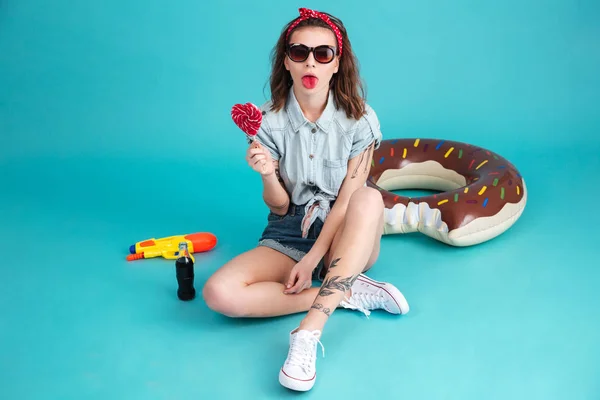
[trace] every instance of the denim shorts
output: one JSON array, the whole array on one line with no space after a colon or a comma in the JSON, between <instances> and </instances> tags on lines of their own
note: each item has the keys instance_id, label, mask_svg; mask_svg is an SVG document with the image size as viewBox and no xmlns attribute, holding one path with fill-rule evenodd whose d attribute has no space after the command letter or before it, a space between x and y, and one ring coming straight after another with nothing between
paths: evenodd
<instances>
[{"instance_id":1,"label":"denim shorts","mask_svg":"<svg viewBox=\"0 0 600 400\"><path fill-rule=\"evenodd\" d=\"M318 217L310 228L306 238L302 237L301 225L305 214L305 205L300 205L290 204L288 211L285 215L278 215L270 211L267 217L267 225L264 230L260 239L258 245L269 247L286 255L298 262L308 253L316 241L320 234L324 224ZM326 272L324 266L324 261L322 258L313 272L313 279L318 280L322 280Z\"/></svg>"}]
</instances>

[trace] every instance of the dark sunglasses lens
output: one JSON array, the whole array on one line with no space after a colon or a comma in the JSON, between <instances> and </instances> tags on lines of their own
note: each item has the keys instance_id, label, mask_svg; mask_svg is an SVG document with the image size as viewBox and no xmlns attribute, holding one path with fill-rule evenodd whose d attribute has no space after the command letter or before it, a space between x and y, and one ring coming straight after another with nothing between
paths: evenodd
<instances>
[{"instance_id":1,"label":"dark sunglasses lens","mask_svg":"<svg viewBox=\"0 0 600 400\"><path fill-rule=\"evenodd\" d=\"M317 61L321 63L325 63L329 62L333 59L334 55L334 51L330 48L326 46L320 46L316 48L314 52L314 56Z\"/></svg>"},{"instance_id":2,"label":"dark sunglasses lens","mask_svg":"<svg viewBox=\"0 0 600 400\"><path fill-rule=\"evenodd\" d=\"M304 46L292 46L289 50L289 54L290 58L294 61L301 61L305 60L308 56L308 48Z\"/></svg>"}]
</instances>

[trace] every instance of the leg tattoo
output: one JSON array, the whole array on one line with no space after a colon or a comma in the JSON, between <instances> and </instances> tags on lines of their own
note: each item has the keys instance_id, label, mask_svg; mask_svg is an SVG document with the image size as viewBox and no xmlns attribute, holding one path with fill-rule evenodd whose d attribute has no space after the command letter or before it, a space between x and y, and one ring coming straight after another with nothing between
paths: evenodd
<instances>
[{"instance_id":1,"label":"leg tattoo","mask_svg":"<svg viewBox=\"0 0 600 400\"><path fill-rule=\"evenodd\" d=\"M360 274L358 274L345 277L339 275L335 276L326 276L321 287L320 288L316 299L311 308L321 312L328 317L330 316L332 311L336 308L338 303L335 296L329 300L325 298L329 296L341 294L343 296L351 289L353 284ZM330 270L336 267L341 258L335 258L330 264L329 270ZM318 299L320 295L322 299Z\"/></svg>"},{"instance_id":2,"label":"leg tattoo","mask_svg":"<svg viewBox=\"0 0 600 400\"><path fill-rule=\"evenodd\" d=\"M339 276L335 276L331 277L325 279L322 286L319 291L318 295L323 297L333 295L335 289L344 293L351 289L352 285L359 275L355 275L353 276L343 278Z\"/></svg>"},{"instance_id":3,"label":"leg tattoo","mask_svg":"<svg viewBox=\"0 0 600 400\"><path fill-rule=\"evenodd\" d=\"M318 310L322 312L328 316L330 316L330 312L331 312L330 308L324 308L322 304L318 303L316 303L310 308Z\"/></svg>"},{"instance_id":4,"label":"leg tattoo","mask_svg":"<svg viewBox=\"0 0 600 400\"><path fill-rule=\"evenodd\" d=\"M337 264L341 258L336 258L338 259L334 259L331 263L329 267L329 270L337 266Z\"/></svg>"}]
</instances>

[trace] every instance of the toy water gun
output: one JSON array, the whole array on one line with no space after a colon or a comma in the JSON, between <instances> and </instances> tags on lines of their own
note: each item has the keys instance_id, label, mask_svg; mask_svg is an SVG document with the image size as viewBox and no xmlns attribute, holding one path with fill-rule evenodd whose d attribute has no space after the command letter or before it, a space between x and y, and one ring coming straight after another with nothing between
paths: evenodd
<instances>
[{"instance_id":1,"label":"toy water gun","mask_svg":"<svg viewBox=\"0 0 600 400\"><path fill-rule=\"evenodd\" d=\"M128 252L132 253L125 258L129 261L157 257L161 256L166 259L178 259L179 247L180 242L186 242L190 257L193 259L192 253L204 252L213 249L217 243L217 239L215 235L205 232L201 232L184 235L178 235L157 239L154 238L138 242L130 247Z\"/></svg>"}]
</instances>

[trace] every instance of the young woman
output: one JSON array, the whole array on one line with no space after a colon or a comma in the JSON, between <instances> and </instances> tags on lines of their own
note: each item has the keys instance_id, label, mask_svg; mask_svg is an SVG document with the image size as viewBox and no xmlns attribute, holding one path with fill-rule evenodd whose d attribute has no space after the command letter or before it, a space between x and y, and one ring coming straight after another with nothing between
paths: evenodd
<instances>
[{"instance_id":1,"label":"young woman","mask_svg":"<svg viewBox=\"0 0 600 400\"><path fill-rule=\"evenodd\" d=\"M393 285L368 279L364 274L377 260L383 227L383 201L379 192L364 185L370 170L373 150L379 146L382 136L376 114L359 94L362 89L356 60L344 26L340 20L328 14L301 8L300 15L285 26L273 52L271 82L271 100L262 106L263 122L257 137L258 144L249 146L246 158L249 166L262 175L264 201L270 210L267 225L257 247L234 258L212 275L203 288L204 299L211 309L231 317L269 317L301 312L308 312L298 327L291 332L288 356L279 373L280 384L294 390L310 390L315 382L317 345L325 324L337 307L359 310L368 315L372 309L382 309L395 314L406 314L410 309L403 295ZM323 280L321 287L311 288L313 278Z\"/></svg>"}]
</instances>

